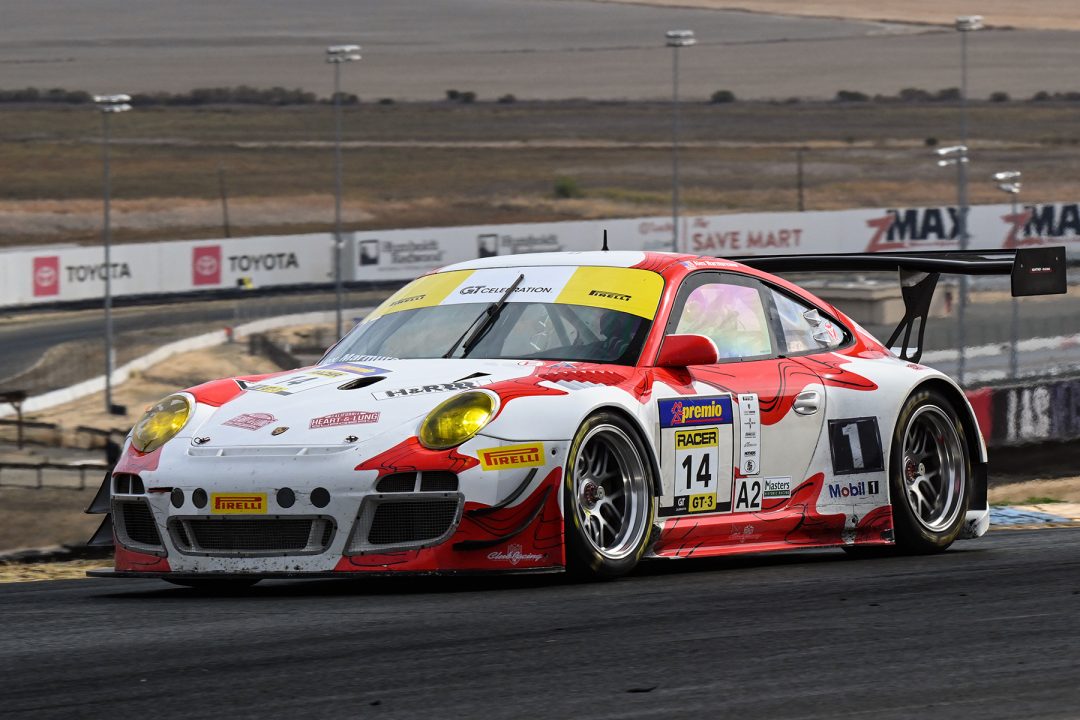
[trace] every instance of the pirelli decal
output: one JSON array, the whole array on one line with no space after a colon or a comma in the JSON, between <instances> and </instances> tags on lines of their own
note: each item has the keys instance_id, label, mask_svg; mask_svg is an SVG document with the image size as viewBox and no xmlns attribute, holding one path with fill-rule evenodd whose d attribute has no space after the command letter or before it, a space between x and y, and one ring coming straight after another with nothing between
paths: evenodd
<instances>
[{"instance_id":1,"label":"pirelli decal","mask_svg":"<svg viewBox=\"0 0 1080 720\"><path fill-rule=\"evenodd\" d=\"M213 493L211 497L210 509L212 514L265 514L267 510L267 493Z\"/></svg>"},{"instance_id":2,"label":"pirelli decal","mask_svg":"<svg viewBox=\"0 0 1080 720\"><path fill-rule=\"evenodd\" d=\"M531 467L539 467L544 465L544 446L542 442L506 446L479 450L478 455L481 466L484 470L498 470Z\"/></svg>"}]
</instances>

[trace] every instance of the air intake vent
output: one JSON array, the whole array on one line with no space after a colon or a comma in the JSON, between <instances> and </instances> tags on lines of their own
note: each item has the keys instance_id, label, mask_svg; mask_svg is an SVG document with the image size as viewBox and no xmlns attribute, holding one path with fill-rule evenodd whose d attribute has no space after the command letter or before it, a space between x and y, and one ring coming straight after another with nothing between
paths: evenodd
<instances>
[{"instance_id":1,"label":"air intake vent","mask_svg":"<svg viewBox=\"0 0 1080 720\"><path fill-rule=\"evenodd\" d=\"M152 511L145 500L115 501L112 515L117 536L121 544L135 551L153 554L163 554L164 549Z\"/></svg>"},{"instance_id":2,"label":"air intake vent","mask_svg":"<svg viewBox=\"0 0 1080 720\"><path fill-rule=\"evenodd\" d=\"M171 518L169 527L172 538L180 551L187 554L231 556L303 555L324 552L331 542L335 527L333 520L327 517L295 516L255 518L200 517Z\"/></svg>"},{"instance_id":3,"label":"air intake vent","mask_svg":"<svg viewBox=\"0 0 1080 720\"><path fill-rule=\"evenodd\" d=\"M411 493L418 490L424 492L454 492L458 490L459 484L457 474L445 471L425 471L420 473L412 472L387 475L379 479L376 485L376 491L380 493ZM419 488L416 487L419 478Z\"/></svg>"},{"instance_id":4,"label":"air intake vent","mask_svg":"<svg viewBox=\"0 0 1080 720\"><path fill-rule=\"evenodd\" d=\"M417 549L438 544L448 539L453 533L460 519L463 505L463 496L455 492L431 492L367 497L362 505L358 519L345 552L349 554L381 553L405 549Z\"/></svg>"},{"instance_id":5,"label":"air intake vent","mask_svg":"<svg viewBox=\"0 0 1080 720\"><path fill-rule=\"evenodd\" d=\"M458 503L451 499L427 501L407 501L382 504L376 509L367 541L372 545L393 545L431 541L444 535L454 521Z\"/></svg>"},{"instance_id":6,"label":"air intake vent","mask_svg":"<svg viewBox=\"0 0 1080 720\"><path fill-rule=\"evenodd\" d=\"M384 376L367 376L365 377L361 377L338 386L338 390L352 390L364 388L374 384L384 379Z\"/></svg>"}]
</instances>

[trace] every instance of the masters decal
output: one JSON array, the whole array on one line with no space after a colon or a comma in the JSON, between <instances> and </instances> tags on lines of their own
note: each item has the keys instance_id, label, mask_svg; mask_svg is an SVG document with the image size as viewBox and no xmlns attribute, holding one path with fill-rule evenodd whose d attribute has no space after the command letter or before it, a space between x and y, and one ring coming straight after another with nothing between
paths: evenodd
<instances>
[{"instance_id":1,"label":"masters decal","mask_svg":"<svg viewBox=\"0 0 1080 720\"><path fill-rule=\"evenodd\" d=\"M690 397L675 399L660 400L658 404L660 415L661 428L676 428L697 425L719 425L732 423L732 407L730 395L710 397Z\"/></svg>"},{"instance_id":2,"label":"masters decal","mask_svg":"<svg viewBox=\"0 0 1080 720\"><path fill-rule=\"evenodd\" d=\"M265 514L267 510L267 493L213 493L211 497L210 509L212 514Z\"/></svg>"},{"instance_id":3,"label":"masters decal","mask_svg":"<svg viewBox=\"0 0 1080 720\"><path fill-rule=\"evenodd\" d=\"M544 465L544 446L542 442L505 446L479 450L478 455L483 470L497 470L528 467L538 467Z\"/></svg>"}]
</instances>

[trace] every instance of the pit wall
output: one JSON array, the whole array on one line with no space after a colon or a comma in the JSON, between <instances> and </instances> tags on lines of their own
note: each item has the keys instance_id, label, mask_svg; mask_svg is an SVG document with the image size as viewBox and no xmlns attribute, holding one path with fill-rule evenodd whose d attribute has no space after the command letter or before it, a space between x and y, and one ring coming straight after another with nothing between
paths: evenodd
<instances>
[{"instance_id":1,"label":"pit wall","mask_svg":"<svg viewBox=\"0 0 1080 720\"><path fill-rule=\"evenodd\" d=\"M836 211L684 216L680 218L677 248L673 246L671 217L659 217L550 223L349 232L343 235L344 279L349 282L402 282L441 266L478 257L536 252L596 250L606 229L612 250L678 251L718 256L957 249L955 206L917 208L882 208ZM105 267L102 247L76 246L16 249L0 253L0 308L78 301L102 297L106 273L111 278L113 295L126 296L215 291L243 286L265 287L327 284L333 281L333 236L329 233L113 245L110 266ZM971 206L968 223L974 249L997 249L1039 244L1064 244L1073 258L1080 257L1080 203L1063 202L1021 206L1015 214L1009 205Z\"/></svg>"}]
</instances>

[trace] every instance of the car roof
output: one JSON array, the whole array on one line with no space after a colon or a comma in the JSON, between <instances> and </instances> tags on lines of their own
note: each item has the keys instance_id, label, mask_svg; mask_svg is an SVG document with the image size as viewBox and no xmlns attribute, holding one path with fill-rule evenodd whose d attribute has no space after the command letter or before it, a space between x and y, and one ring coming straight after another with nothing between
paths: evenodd
<instances>
[{"instance_id":1,"label":"car roof","mask_svg":"<svg viewBox=\"0 0 1080 720\"><path fill-rule=\"evenodd\" d=\"M580 252L557 252L502 255L466 261L440 268L439 272L476 269L511 267L556 266L632 267L640 264L646 260L647 253L639 251L584 251ZM671 261L658 267L649 268L660 271L669 264L688 257L686 255L674 253L649 252L647 256L651 259L667 259Z\"/></svg>"}]
</instances>

